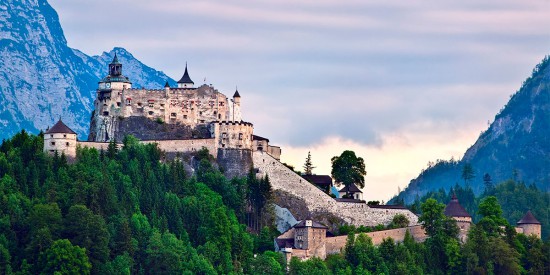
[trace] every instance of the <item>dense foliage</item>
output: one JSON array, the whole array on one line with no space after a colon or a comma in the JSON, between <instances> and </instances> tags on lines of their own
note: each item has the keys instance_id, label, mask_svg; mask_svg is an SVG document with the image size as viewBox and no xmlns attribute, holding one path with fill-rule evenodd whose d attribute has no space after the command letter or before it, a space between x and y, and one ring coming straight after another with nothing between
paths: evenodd
<instances>
[{"instance_id":1,"label":"dense foliage","mask_svg":"<svg viewBox=\"0 0 550 275\"><path fill-rule=\"evenodd\" d=\"M331 171L331 175L334 179L337 185L343 184L346 188L346 193L345 197L349 195L349 187L353 184L357 185L360 188L364 188L365 182L364 178L366 174L365 165L363 158L356 156L355 152L346 150L339 156L334 156L331 160L332 167Z\"/></svg>"},{"instance_id":2,"label":"dense foliage","mask_svg":"<svg viewBox=\"0 0 550 275\"><path fill-rule=\"evenodd\" d=\"M155 145L140 145L134 138L128 137L120 150L113 142L105 152L87 148L79 149L75 163L69 164L64 156L48 156L42 152L43 137L30 135L23 131L0 145L0 266L2 274L51 274L58 271L64 274L208 274L248 273L261 259L253 259L253 252L266 250L266 243L272 242L273 231L268 230L257 237L246 232L246 223L253 224L258 228L266 224L255 220L263 210L270 195L269 179L256 180L256 178L227 180L212 164L209 155L202 150L196 157L195 177L190 178L182 161L160 162L161 153ZM251 216L246 209L254 209ZM279 264L278 260L270 264Z\"/></svg>"},{"instance_id":3,"label":"dense foliage","mask_svg":"<svg viewBox=\"0 0 550 275\"><path fill-rule=\"evenodd\" d=\"M305 261L294 259L290 262L289 270L290 274L431 274L550 274L550 241L545 242L535 237L517 234L501 216L502 210L495 197L489 196L482 200L478 207L482 213L480 223L472 227L464 244L460 242L458 236L459 231L455 221L442 214L445 206L434 199L428 199L420 205L423 215L419 218L423 222L429 237L424 243L417 243L408 232L402 243L396 243L390 238L386 239L378 246L374 246L370 238L363 234L349 234L346 246L341 254L329 255L325 261L315 258ZM274 272L265 272L271 274L281 274Z\"/></svg>"}]
</instances>

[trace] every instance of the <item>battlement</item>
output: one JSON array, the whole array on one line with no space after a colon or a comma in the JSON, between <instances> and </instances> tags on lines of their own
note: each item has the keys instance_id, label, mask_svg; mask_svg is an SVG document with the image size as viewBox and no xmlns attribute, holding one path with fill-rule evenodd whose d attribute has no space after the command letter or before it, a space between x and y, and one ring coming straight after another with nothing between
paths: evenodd
<instances>
[{"instance_id":1,"label":"battlement","mask_svg":"<svg viewBox=\"0 0 550 275\"><path fill-rule=\"evenodd\" d=\"M239 121L214 121L211 123L216 123L220 125L231 125L248 126L253 127L253 124L249 122Z\"/></svg>"}]
</instances>

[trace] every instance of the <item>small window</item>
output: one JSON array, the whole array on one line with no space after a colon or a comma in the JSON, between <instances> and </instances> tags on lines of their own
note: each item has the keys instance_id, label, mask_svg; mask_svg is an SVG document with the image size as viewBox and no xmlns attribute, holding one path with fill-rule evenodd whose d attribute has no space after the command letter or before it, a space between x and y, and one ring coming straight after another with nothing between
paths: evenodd
<instances>
[{"instance_id":1,"label":"small window","mask_svg":"<svg viewBox=\"0 0 550 275\"><path fill-rule=\"evenodd\" d=\"M127 105L130 105L131 103L131 99L127 99L126 102Z\"/></svg>"},{"instance_id":2,"label":"small window","mask_svg":"<svg viewBox=\"0 0 550 275\"><path fill-rule=\"evenodd\" d=\"M119 107L121 106L121 102L118 102L116 103L118 108Z\"/></svg>"},{"instance_id":3,"label":"small window","mask_svg":"<svg viewBox=\"0 0 550 275\"><path fill-rule=\"evenodd\" d=\"M141 104L143 103L139 102L136 104L140 107L143 105Z\"/></svg>"},{"instance_id":4,"label":"small window","mask_svg":"<svg viewBox=\"0 0 550 275\"><path fill-rule=\"evenodd\" d=\"M221 119L221 114L218 114L218 119Z\"/></svg>"},{"instance_id":5,"label":"small window","mask_svg":"<svg viewBox=\"0 0 550 275\"><path fill-rule=\"evenodd\" d=\"M53 142L49 143L53 146L55 145L55 142Z\"/></svg>"},{"instance_id":6,"label":"small window","mask_svg":"<svg viewBox=\"0 0 550 275\"><path fill-rule=\"evenodd\" d=\"M238 139L241 140L243 140L243 134L241 133L239 133Z\"/></svg>"},{"instance_id":7,"label":"small window","mask_svg":"<svg viewBox=\"0 0 550 275\"><path fill-rule=\"evenodd\" d=\"M65 134L63 134L63 138L66 138L68 136Z\"/></svg>"},{"instance_id":8,"label":"small window","mask_svg":"<svg viewBox=\"0 0 550 275\"><path fill-rule=\"evenodd\" d=\"M66 146L70 146L70 143L68 142L67 141Z\"/></svg>"},{"instance_id":9,"label":"small window","mask_svg":"<svg viewBox=\"0 0 550 275\"><path fill-rule=\"evenodd\" d=\"M223 132L225 133L222 133L222 138L225 139L227 138L227 133Z\"/></svg>"},{"instance_id":10,"label":"small window","mask_svg":"<svg viewBox=\"0 0 550 275\"><path fill-rule=\"evenodd\" d=\"M108 116L109 114L110 113L106 111L104 112L103 113L104 116Z\"/></svg>"},{"instance_id":11,"label":"small window","mask_svg":"<svg viewBox=\"0 0 550 275\"><path fill-rule=\"evenodd\" d=\"M186 119L187 119L187 115L183 115L183 118Z\"/></svg>"},{"instance_id":12,"label":"small window","mask_svg":"<svg viewBox=\"0 0 550 275\"><path fill-rule=\"evenodd\" d=\"M148 106L151 108L155 107L154 106L154 103L150 102L149 102Z\"/></svg>"},{"instance_id":13,"label":"small window","mask_svg":"<svg viewBox=\"0 0 550 275\"><path fill-rule=\"evenodd\" d=\"M163 103L161 103L160 106L163 107L166 105Z\"/></svg>"},{"instance_id":14,"label":"small window","mask_svg":"<svg viewBox=\"0 0 550 275\"><path fill-rule=\"evenodd\" d=\"M148 113L149 115L153 115L155 113L153 111L149 111Z\"/></svg>"},{"instance_id":15,"label":"small window","mask_svg":"<svg viewBox=\"0 0 550 275\"><path fill-rule=\"evenodd\" d=\"M200 110L199 115L202 115L202 111L201 112Z\"/></svg>"},{"instance_id":16,"label":"small window","mask_svg":"<svg viewBox=\"0 0 550 275\"><path fill-rule=\"evenodd\" d=\"M206 121L204 120L200 120L200 123L204 123Z\"/></svg>"},{"instance_id":17,"label":"small window","mask_svg":"<svg viewBox=\"0 0 550 275\"><path fill-rule=\"evenodd\" d=\"M174 118L176 117L176 113L171 113L171 117L175 117Z\"/></svg>"}]
</instances>

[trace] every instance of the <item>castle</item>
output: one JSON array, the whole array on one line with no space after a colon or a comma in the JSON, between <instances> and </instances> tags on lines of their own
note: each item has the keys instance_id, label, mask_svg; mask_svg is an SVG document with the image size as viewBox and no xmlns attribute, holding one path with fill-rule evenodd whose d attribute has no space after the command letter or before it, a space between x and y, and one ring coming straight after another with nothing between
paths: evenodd
<instances>
[{"instance_id":1,"label":"castle","mask_svg":"<svg viewBox=\"0 0 550 275\"><path fill-rule=\"evenodd\" d=\"M288 264L293 256L303 260L315 257L325 259L327 255L340 253L345 247L347 240L347 236L332 236L328 234L329 227L307 218L299 222L275 239L275 249L285 255L285 258ZM415 241L421 242L429 238L421 225L417 224L410 226L400 228L364 233L371 238L374 245L380 245L385 239L390 238L397 242L402 242L405 238L407 231ZM461 206L456 196L454 194L444 210L445 215L455 220L459 229L458 237L461 242L465 242L472 223L471 215ZM541 238L541 224L529 210L522 219L518 221L515 228L516 232Z\"/></svg>"}]
</instances>

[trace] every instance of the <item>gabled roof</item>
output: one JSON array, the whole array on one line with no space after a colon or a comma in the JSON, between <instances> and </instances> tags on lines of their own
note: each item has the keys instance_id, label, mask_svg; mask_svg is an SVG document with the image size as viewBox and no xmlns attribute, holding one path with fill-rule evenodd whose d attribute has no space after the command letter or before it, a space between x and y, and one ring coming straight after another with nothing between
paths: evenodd
<instances>
[{"instance_id":1,"label":"gabled roof","mask_svg":"<svg viewBox=\"0 0 550 275\"><path fill-rule=\"evenodd\" d=\"M521 220L516 223L519 224L541 224L534 216L531 212L530 209Z\"/></svg>"},{"instance_id":2,"label":"gabled roof","mask_svg":"<svg viewBox=\"0 0 550 275\"><path fill-rule=\"evenodd\" d=\"M188 72L187 65L186 63L185 72L184 70L184 75L182 77L177 83L184 83L182 84L189 83L194 84L194 83L190 78Z\"/></svg>"},{"instance_id":3,"label":"gabled roof","mask_svg":"<svg viewBox=\"0 0 550 275\"><path fill-rule=\"evenodd\" d=\"M362 193L362 191L354 184L349 185L351 186L346 186L343 188L338 191L340 192L357 193ZM348 190L349 187L349 192Z\"/></svg>"},{"instance_id":4,"label":"gabled roof","mask_svg":"<svg viewBox=\"0 0 550 275\"><path fill-rule=\"evenodd\" d=\"M45 134L61 133L70 134L76 134L76 133L63 123L61 119L56 123L56 124L45 132Z\"/></svg>"},{"instance_id":5,"label":"gabled roof","mask_svg":"<svg viewBox=\"0 0 550 275\"><path fill-rule=\"evenodd\" d=\"M315 228L328 229L328 227L323 225L324 224L317 223L319 222L312 221L312 228ZM301 221L292 227L296 228L302 228L306 227L306 220L301 220Z\"/></svg>"},{"instance_id":6,"label":"gabled roof","mask_svg":"<svg viewBox=\"0 0 550 275\"><path fill-rule=\"evenodd\" d=\"M444 214L449 217L471 217L471 216L460 204L455 194L453 194L451 200L447 205L445 209Z\"/></svg>"},{"instance_id":7,"label":"gabled roof","mask_svg":"<svg viewBox=\"0 0 550 275\"><path fill-rule=\"evenodd\" d=\"M309 182L319 186L332 186L332 179L330 176L326 175L302 175L302 179L303 178Z\"/></svg>"}]
</instances>

